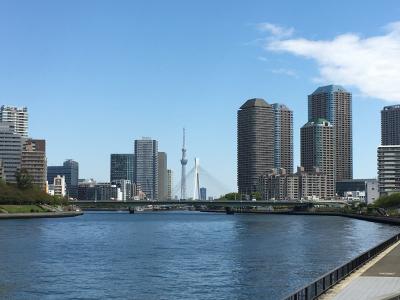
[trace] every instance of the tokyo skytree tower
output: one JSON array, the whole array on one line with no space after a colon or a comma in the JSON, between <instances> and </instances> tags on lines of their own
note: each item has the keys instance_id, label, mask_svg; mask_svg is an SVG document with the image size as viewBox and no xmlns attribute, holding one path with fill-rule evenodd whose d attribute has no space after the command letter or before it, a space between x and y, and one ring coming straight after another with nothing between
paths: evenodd
<instances>
[{"instance_id":1,"label":"tokyo skytree tower","mask_svg":"<svg viewBox=\"0 0 400 300\"><path fill-rule=\"evenodd\" d=\"M186 157L185 138L185 128L183 128L183 143L182 150L181 167L182 165L181 172L181 200L185 200L186 198L186 166L188 161Z\"/></svg>"}]
</instances>

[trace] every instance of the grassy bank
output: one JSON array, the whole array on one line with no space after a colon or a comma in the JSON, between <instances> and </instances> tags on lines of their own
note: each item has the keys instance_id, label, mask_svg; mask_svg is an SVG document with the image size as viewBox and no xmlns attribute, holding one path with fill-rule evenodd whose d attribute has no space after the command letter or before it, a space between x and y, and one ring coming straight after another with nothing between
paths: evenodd
<instances>
[{"instance_id":1,"label":"grassy bank","mask_svg":"<svg viewBox=\"0 0 400 300\"><path fill-rule=\"evenodd\" d=\"M32 213L47 212L50 210L45 209L40 206L36 205L0 205L0 213Z\"/></svg>"},{"instance_id":2,"label":"grassy bank","mask_svg":"<svg viewBox=\"0 0 400 300\"><path fill-rule=\"evenodd\" d=\"M15 205L23 207L33 205L32 209L39 209L37 205L47 204L52 206L59 205L67 205L68 203L67 199L49 195L38 187L33 185L25 187L21 187L16 184L5 183L0 179L0 206L7 205Z\"/></svg>"}]
</instances>

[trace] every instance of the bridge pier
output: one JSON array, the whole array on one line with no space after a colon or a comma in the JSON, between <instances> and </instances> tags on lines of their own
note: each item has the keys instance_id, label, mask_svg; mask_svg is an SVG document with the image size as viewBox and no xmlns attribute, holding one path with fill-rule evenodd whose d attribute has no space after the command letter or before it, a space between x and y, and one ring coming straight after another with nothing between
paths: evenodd
<instances>
[{"instance_id":1,"label":"bridge pier","mask_svg":"<svg viewBox=\"0 0 400 300\"><path fill-rule=\"evenodd\" d=\"M234 208L230 207L225 207L226 214L233 215L235 213Z\"/></svg>"}]
</instances>

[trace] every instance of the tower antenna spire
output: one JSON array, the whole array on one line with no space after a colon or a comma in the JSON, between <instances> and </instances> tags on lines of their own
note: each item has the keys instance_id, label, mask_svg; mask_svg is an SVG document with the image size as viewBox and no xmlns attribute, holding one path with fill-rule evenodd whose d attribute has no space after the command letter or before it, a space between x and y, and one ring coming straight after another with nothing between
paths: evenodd
<instances>
[{"instance_id":1,"label":"tower antenna spire","mask_svg":"<svg viewBox=\"0 0 400 300\"><path fill-rule=\"evenodd\" d=\"M185 128L183 128L183 140L182 149L181 168L181 200L185 200L186 198L186 165L188 161L186 157L185 138Z\"/></svg>"}]
</instances>

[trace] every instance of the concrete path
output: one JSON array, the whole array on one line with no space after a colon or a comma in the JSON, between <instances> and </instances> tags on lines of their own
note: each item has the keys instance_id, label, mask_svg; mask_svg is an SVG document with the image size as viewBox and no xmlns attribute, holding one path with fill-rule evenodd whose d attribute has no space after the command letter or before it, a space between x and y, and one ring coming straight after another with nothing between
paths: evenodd
<instances>
[{"instance_id":1,"label":"concrete path","mask_svg":"<svg viewBox=\"0 0 400 300\"><path fill-rule=\"evenodd\" d=\"M400 295L400 242L398 242L392 246L375 258L372 261L339 284L321 298L325 300L331 299L338 300L357 300L362 299L373 300L371 299L378 300L390 299L393 297Z\"/></svg>"},{"instance_id":2,"label":"concrete path","mask_svg":"<svg viewBox=\"0 0 400 300\"><path fill-rule=\"evenodd\" d=\"M0 220L13 219L23 219L42 218L56 218L69 217L73 217L83 215L83 212L79 211L80 212L73 211L69 211L67 212L54 212L34 213L1 213L0 216Z\"/></svg>"}]
</instances>

